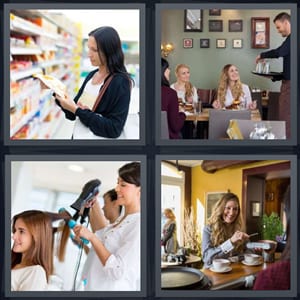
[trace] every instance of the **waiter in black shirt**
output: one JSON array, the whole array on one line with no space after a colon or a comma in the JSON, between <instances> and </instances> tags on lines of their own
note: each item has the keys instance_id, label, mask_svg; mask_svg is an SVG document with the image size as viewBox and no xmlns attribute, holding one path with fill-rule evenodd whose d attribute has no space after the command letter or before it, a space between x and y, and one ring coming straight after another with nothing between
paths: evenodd
<instances>
[{"instance_id":1,"label":"waiter in black shirt","mask_svg":"<svg viewBox=\"0 0 300 300\"><path fill-rule=\"evenodd\" d=\"M286 121L286 137L290 139L290 62L290 36L291 32L290 15L284 12L282 12L275 17L273 21L279 34L286 38L282 45L275 49L268 51L260 53L256 58L256 64L262 59L269 58L276 58L283 57L283 68L282 77L275 80L282 80L280 91L279 102L279 120L283 120ZM275 81L274 77L272 80Z\"/></svg>"}]
</instances>

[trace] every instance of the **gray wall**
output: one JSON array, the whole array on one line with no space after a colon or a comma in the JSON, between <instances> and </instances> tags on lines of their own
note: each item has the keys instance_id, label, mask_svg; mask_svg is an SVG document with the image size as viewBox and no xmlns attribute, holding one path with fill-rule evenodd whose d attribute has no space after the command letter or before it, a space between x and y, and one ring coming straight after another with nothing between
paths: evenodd
<instances>
[{"instance_id":1,"label":"gray wall","mask_svg":"<svg viewBox=\"0 0 300 300\"><path fill-rule=\"evenodd\" d=\"M240 72L241 81L247 84L251 87L275 91L279 91L281 82L272 82L271 80L252 74L251 71L255 69L255 57L260 53L269 49L255 49L251 48L251 17L270 17L270 49L276 48L281 45L284 39L278 34L273 22L274 17L279 13L283 11L290 13L290 10L255 10L245 9L241 10L221 9L221 16L210 16L207 9L203 10L203 32L184 32L184 10L162 10L161 17L162 30L161 31L161 42L170 42L174 44L175 49L167 58L170 64L171 72L170 83L174 82L176 78L174 74L175 66L180 63L184 63L190 66L192 84L199 88L213 88L217 87L221 70L225 64L232 63L238 67ZM243 20L243 32L228 32L228 20L234 20L239 19ZM223 32L208 32L208 20L223 20ZM271 71L282 72L282 58L270 60L270 65ZM243 49L232 49L232 38L241 38L243 41ZM183 49L183 38L193 38L193 48ZM226 49L216 49L216 38L226 39ZM200 48L200 38L210 38L210 48Z\"/></svg>"}]
</instances>

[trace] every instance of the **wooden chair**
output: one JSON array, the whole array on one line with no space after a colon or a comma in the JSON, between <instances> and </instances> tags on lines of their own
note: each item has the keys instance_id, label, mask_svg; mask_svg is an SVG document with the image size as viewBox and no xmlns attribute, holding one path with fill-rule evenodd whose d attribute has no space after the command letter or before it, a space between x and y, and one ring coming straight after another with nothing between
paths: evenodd
<instances>
[{"instance_id":1,"label":"wooden chair","mask_svg":"<svg viewBox=\"0 0 300 300\"><path fill-rule=\"evenodd\" d=\"M211 139L224 139L228 138L227 132L226 131L229 125L229 121L232 119L240 119L251 120L251 111L249 110L225 110L211 109L209 112L209 123L208 138Z\"/></svg>"},{"instance_id":2,"label":"wooden chair","mask_svg":"<svg viewBox=\"0 0 300 300\"><path fill-rule=\"evenodd\" d=\"M253 130L255 126L255 124L260 124L262 123L266 125L271 127L271 131L275 136L276 139L286 139L286 126L285 121L262 121L242 120L238 119L234 121L236 121L240 130L241 134L242 134L244 139L249 139L250 134Z\"/></svg>"},{"instance_id":3,"label":"wooden chair","mask_svg":"<svg viewBox=\"0 0 300 300\"><path fill-rule=\"evenodd\" d=\"M198 88L197 91L198 97L201 102L202 102L202 106L205 108L212 108L212 103L216 98L216 90L214 89L204 89Z\"/></svg>"},{"instance_id":4,"label":"wooden chair","mask_svg":"<svg viewBox=\"0 0 300 300\"><path fill-rule=\"evenodd\" d=\"M161 111L161 139L169 139L169 133L167 117L167 112L165 111Z\"/></svg>"},{"instance_id":5,"label":"wooden chair","mask_svg":"<svg viewBox=\"0 0 300 300\"><path fill-rule=\"evenodd\" d=\"M262 108L262 92L252 92L251 90L251 93L252 101L256 100L257 102L257 108L259 111L262 117L263 113Z\"/></svg>"}]
</instances>

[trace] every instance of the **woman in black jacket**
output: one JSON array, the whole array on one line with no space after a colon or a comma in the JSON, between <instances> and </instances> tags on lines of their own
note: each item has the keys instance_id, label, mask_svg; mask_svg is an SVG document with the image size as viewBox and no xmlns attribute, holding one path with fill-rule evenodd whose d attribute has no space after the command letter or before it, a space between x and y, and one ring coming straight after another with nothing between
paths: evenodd
<instances>
[{"instance_id":1,"label":"woman in black jacket","mask_svg":"<svg viewBox=\"0 0 300 300\"><path fill-rule=\"evenodd\" d=\"M129 108L132 80L124 64L124 57L119 36L116 30L112 27L104 26L96 29L89 33L88 44L88 55L92 65L98 68L88 74L73 101L68 95L62 97L55 95L57 103L64 111L67 119L71 120L75 120L75 124L73 134L74 139L116 138L120 136L127 118ZM110 77L113 77L97 106L93 108L101 88Z\"/></svg>"}]
</instances>

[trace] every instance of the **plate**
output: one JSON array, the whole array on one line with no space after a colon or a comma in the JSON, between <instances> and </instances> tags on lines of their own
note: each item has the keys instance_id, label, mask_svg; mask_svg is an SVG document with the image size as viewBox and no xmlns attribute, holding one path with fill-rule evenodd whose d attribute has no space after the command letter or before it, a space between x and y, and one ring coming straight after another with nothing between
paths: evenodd
<instances>
[{"instance_id":1,"label":"plate","mask_svg":"<svg viewBox=\"0 0 300 300\"><path fill-rule=\"evenodd\" d=\"M221 270L215 270L214 267L212 267L209 269L213 272L218 273L226 273L231 271L232 269L232 268L228 266L228 267L225 268Z\"/></svg>"},{"instance_id":2,"label":"plate","mask_svg":"<svg viewBox=\"0 0 300 300\"><path fill-rule=\"evenodd\" d=\"M255 71L252 71L253 74L260 76L267 77L282 78L282 73L276 72L263 73L259 73Z\"/></svg>"},{"instance_id":3,"label":"plate","mask_svg":"<svg viewBox=\"0 0 300 300\"><path fill-rule=\"evenodd\" d=\"M244 259L242 262L244 265L251 266L255 266L259 265L263 263L263 261L261 258L258 262L250 264L251 263L247 263Z\"/></svg>"},{"instance_id":4,"label":"plate","mask_svg":"<svg viewBox=\"0 0 300 300\"><path fill-rule=\"evenodd\" d=\"M161 266L173 266L181 264L178 262L161 262Z\"/></svg>"}]
</instances>

